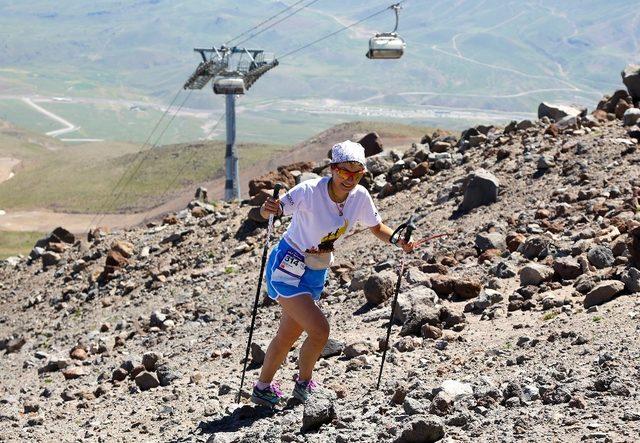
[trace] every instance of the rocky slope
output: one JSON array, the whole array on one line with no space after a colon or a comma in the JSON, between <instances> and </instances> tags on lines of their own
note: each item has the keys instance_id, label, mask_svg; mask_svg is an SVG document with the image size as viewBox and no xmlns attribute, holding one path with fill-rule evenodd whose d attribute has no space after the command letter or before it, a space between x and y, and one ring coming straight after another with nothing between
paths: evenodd
<instances>
[{"instance_id":1,"label":"rocky slope","mask_svg":"<svg viewBox=\"0 0 640 443\"><path fill-rule=\"evenodd\" d=\"M617 92L590 115L556 108L555 123L543 114L537 122L515 122L505 128L474 127L457 137L434 133L399 151L385 151L369 159L370 175L365 179L386 222L395 227L413 213L418 215L416 238L448 232L408 257L380 391L375 389L401 250L382 244L366 231L351 235L338 253L321 305L330 320L332 338L314 374L323 387L312 405L300 406L290 401L274 412L251 406L246 397L235 404L266 228L248 217L251 205L193 203L187 209L147 227L115 232L95 231L81 240L60 229L39 243L29 258L10 258L0 268L0 439L7 441L73 441L352 442L362 441L569 442L573 441L630 442L640 441L640 322L640 157L637 127L630 126L634 99ZM264 349L278 325L279 307L269 303L260 303L247 387L256 379ZM278 375L288 397L298 354L294 350ZM288 221L276 222L279 236Z\"/></svg>"}]
</instances>

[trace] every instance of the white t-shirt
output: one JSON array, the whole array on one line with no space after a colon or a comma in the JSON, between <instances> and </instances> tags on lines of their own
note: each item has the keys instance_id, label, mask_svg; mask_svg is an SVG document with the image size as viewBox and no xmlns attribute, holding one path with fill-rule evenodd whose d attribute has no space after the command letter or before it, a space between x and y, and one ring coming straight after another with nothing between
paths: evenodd
<instances>
[{"instance_id":1,"label":"white t-shirt","mask_svg":"<svg viewBox=\"0 0 640 443\"><path fill-rule=\"evenodd\" d=\"M329 198L328 188L329 176L305 181L295 186L280 199L284 214L294 216L283 238L294 248L299 249L301 253L321 253L332 252L346 234L355 229L356 224L360 224L367 228L375 226L381 223L381 219L369 193L363 186L357 185L349 194L346 200L341 204L342 216L336 203Z\"/></svg>"}]
</instances>

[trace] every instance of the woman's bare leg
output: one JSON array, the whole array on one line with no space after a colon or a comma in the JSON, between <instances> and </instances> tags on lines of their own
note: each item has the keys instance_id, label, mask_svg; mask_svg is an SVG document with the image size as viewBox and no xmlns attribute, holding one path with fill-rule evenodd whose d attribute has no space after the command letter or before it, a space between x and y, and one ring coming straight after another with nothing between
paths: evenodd
<instances>
[{"instance_id":1,"label":"woman's bare leg","mask_svg":"<svg viewBox=\"0 0 640 443\"><path fill-rule=\"evenodd\" d=\"M310 380L315 365L329 337L329 324L325 316L315 303L310 295L305 294L289 298L279 297L278 301L283 308L283 312L286 312L308 335L303 344L300 350L299 365L299 375L301 380Z\"/></svg>"},{"instance_id":2,"label":"woman's bare leg","mask_svg":"<svg viewBox=\"0 0 640 443\"><path fill-rule=\"evenodd\" d=\"M283 309L279 327L276 335L272 340L269 345L266 352L264 361L260 374L259 381L265 383L271 383L276 372L283 362L291 347L302 333L303 328L289 316L287 312Z\"/></svg>"}]
</instances>

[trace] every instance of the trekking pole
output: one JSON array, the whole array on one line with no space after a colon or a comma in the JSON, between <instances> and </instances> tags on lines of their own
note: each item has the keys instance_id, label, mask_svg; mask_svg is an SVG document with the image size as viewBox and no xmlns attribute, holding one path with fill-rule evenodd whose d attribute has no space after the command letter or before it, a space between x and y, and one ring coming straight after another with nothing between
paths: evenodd
<instances>
[{"instance_id":1,"label":"trekking pole","mask_svg":"<svg viewBox=\"0 0 640 443\"><path fill-rule=\"evenodd\" d=\"M396 284L394 299L393 298L391 313L387 331L386 339L383 352L382 361L376 387L376 389L379 389L380 384L387 351L389 347L389 342L392 324L393 324L396 305L404 269L404 264L405 258L402 254L400 270ZM407 222L400 225L393 233L390 239L391 244L397 244L400 235L404 230L404 240L407 244L410 240L412 232L416 229L414 222L414 216L412 215Z\"/></svg>"},{"instance_id":2,"label":"trekking pole","mask_svg":"<svg viewBox=\"0 0 640 443\"><path fill-rule=\"evenodd\" d=\"M248 341L245 354L243 369L240 386L236 399L236 403L239 403L243 386L247 365L255 322L263 277L264 270L266 265L267 255L273 227L273 222L274 216L270 213L268 225L267 237L264 245L258 284L253 307L252 317ZM273 194L274 199L278 198L280 189L282 188L282 184L276 183L274 187Z\"/></svg>"}]
</instances>

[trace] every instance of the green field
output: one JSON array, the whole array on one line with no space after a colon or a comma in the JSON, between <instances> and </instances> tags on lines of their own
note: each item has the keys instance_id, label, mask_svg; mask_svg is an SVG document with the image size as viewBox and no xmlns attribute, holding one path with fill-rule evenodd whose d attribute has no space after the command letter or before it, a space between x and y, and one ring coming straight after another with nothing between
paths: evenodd
<instances>
[{"instance_id":1,"label":"green field","mask_svg":"<svg viewBox=\"0 0 640 443\"><path fill-rule=\"evenodd\" d=\"M0 231L0 259L4 259L10 256L21 254L25 255L29 253L38 239L42 238L46 234L39 232L10 232Z\"/></svg>"},{"instance_id":2,"label":"green field","mask_svg":"<svg viewBox=\"0 0 640 443\"><path fill-rule=\"evenodd\" d=\"M167 201L186 190L224 175L225 143L220 141L201 141L141 149L139 144L106 142L66 145L53 138L41 136L3 123L0 127L0 156L22 160L13 178L0 184L0 208L7 210L27 210L40 208L73 213L135 212L145 210ZM327 129L330 137L351 137L355 134L377 131L382 138L406 137L418 141L424 134L433 132L433 127L403 125L391 122L373 121L345 123L335 126L324 120L317 120L317 128L305 125L293 116L289 124L301 126L300 138L309 131L314 131L312 139ZM264 119L256 128L268 143L240 143L236 145L241 168L246 168L260 161L277 158L278 154L289 150L297 143L275 143L263 134L270 133L279 141L285 136L277 136L278 126ZM327 139L328 146L337 140Z\"/></svg>"},{"instance_id":3,"label":"green field","mask_svg":"<svg viewBox=\"0 0 640 443\"><path fill-rule=\"evenodd\" d=\"M184 189L218 177L223 174L224 156L224 144L220 142L208 142L166 146L146 150L137 155L132 145L114 144L90 144L78 146L70 146L55 152L42 151L40 157L28 161L12 180L0 184L0 208L15 210L42 208L68 212L127 212L147 209L169 199ZM275 145L239 144L237 148L242 167L248 166L265 157L269 157L286 147ZM127 186L115 188L123 176ZM116 189L117 198L104 199Z\"/></svg>"}]
</instances>

